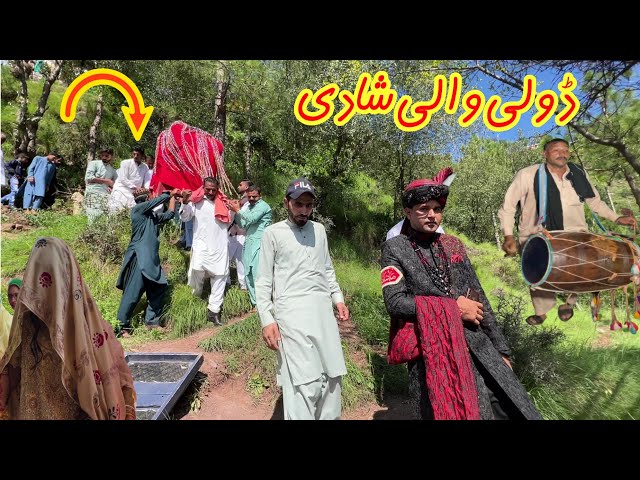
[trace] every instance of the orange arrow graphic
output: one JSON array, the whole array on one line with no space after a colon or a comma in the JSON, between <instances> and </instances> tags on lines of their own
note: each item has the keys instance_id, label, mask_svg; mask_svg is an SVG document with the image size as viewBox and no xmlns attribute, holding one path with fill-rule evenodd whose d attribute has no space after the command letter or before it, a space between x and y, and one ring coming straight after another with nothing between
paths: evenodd
<instances>
[{"instance_id":1,"label":"orange arrow graphic","mask_svg":"<svg viewBox=\"0 0 640 480\"><path fill-rule=\"evenodd\" d=\"M68 87L63 97L60 109L60 117L65 122L71 122L75 119L78 101L86 91L95 86L102 85L112 86L120 91L127 101L128 106L122 106L122 111L136 141L140 140L152 114L154 107L150 106L145 107L140 91L130 78L118 71L110 69L92 69L77 77Z\"/></svg>"}]
</instances>

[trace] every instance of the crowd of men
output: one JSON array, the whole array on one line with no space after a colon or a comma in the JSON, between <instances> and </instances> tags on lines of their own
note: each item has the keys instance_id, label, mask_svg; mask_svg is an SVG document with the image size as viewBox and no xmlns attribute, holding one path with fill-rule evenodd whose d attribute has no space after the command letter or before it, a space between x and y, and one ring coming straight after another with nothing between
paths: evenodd
<instances>
[{"instance_id":1,"label":"crowd of men","mask_svg":"<svg viewBox=\"0 0 640 480\"><path fill-rule=\"evenodd\" d=\"M123 292L118 314L120 336L131 336L131 315L144 292L149 300L144 321L148 329L159 328L166 305L167 279L159 260L160 225L178 218L185 227L184 248L191 249L187 282L196 298L202 295L206 278L210 281L206 318L216 326L221 325L225 291L230 281L230 262L236 261L239 287L248 291L249 298L261 321L263 341L278 355L277 381L282 388L285 419L338 419L341 415L342 377L347 373L337 321L348 320L350 314L334 270L324 226L310 219L318 198L314 186L306 177L290 181L282 201L288 218L272 225L272 209L262 198L262 189L246 178L237 186L238 200L224 194L216 177L202 178L202 186L195 190L171 189L152 196L149 188L153 171L153 157L145 157L143 148L135 147L132 158L122 161L117 171L111 166L114 151L106 149L86 167L84 207L90 222L103 215L130 209L131 237L116 284ZM390 231L382 246L381 281L384 303L391 318L388 363L408 363L410 399L417 419L538 419L542 418L511 367L511 351L460 239L442 232L441 223L454 171L448 167L431 179L417 179L407 184L402 196L404 219ZM618 224L638 227L632 216L618 216L602 202L585 172L569 162L570 152L567 141L555 138L544 145L545 163L520 170L506 194L499 216L505 237L504 250L510 256L531 234L546 230L586 231L583 201L595 211ZM39 209L60 156L35 157L30 165L22 156L12 162L11 193L23 196L25 208ZM526 322L539 326L556 302L555 295L531 293L535 312ZM563 321L572 317L575 300L572 296L558 313ZM522 211L518 224L518 243L513 231L517 204ZM0 395L0 411L10 401ZM10 339L7 348L15 350L18 344ZM6 387L10 380L0 376ZM22 297L14 292L18 305Z\"/></svg>"}]
</instances>

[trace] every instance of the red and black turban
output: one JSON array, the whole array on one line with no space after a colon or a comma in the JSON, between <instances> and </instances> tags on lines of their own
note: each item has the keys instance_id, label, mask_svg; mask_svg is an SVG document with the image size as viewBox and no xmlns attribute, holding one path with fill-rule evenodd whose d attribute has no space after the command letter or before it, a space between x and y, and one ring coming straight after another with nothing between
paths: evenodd
<instances>
[{"instance_id":1,"label":"red and black turban","mask_svg":"<svg viewBox=\"0 0 640 480\"><path fill-rule=\"evenodd\" d=\"M442 182L454 173L452 167L446 167L431 179L421 179L410 182L404 190L402 200L403 207L411 208L416 205L425 203L430 200L434 199L438 201L443 209L446 203L449 192L449 187Z\"/></svg>"}]
</instances>

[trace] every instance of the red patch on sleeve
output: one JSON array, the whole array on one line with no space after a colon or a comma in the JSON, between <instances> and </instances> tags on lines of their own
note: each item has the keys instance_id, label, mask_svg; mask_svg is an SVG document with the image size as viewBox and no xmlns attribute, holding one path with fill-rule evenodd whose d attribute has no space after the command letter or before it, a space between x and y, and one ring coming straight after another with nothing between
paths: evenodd
<instances>
[{"instance_id":1,"label":"red patch on sleeve","mask_svg":"<svg viewBox=\"0 0 640 480\"><path fill-rule=\"evenodd\" d=\"M403 275L397 267L393 266L388 266L381 270L381 277L382 287L399 283L403 276Z\"/></svg>"}]
</instances>

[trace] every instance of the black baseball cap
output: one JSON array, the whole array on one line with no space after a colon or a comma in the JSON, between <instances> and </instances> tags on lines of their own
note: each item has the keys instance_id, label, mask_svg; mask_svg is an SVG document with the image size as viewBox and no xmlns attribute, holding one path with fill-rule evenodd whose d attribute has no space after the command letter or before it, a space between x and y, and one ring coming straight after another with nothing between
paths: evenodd
<instances>
[{"instance_id":1,"label":"black baseball cap","mask_svg":"<svg viewBox=\"0 0 640 480\"><path fill-rule=\"evenodd\" d=\"M292 180L289 184L286 193L286 197L291 199L295 199L299 198L302 194L306 193L310 193L314 198L318 198L317 197L314 186L308 179L303 177Z\"/></svg>"}]
</instances>

